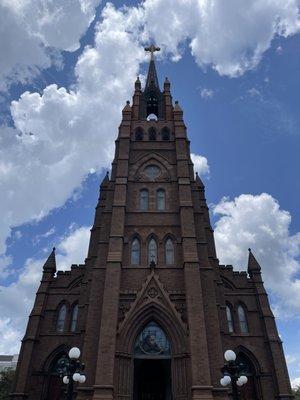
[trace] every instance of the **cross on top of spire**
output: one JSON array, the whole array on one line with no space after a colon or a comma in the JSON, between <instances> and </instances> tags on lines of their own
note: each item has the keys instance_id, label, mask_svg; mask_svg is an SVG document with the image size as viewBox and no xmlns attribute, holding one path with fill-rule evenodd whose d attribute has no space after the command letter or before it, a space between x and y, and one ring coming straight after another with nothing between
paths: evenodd
<instances>
[{"instance_id":1,"label":"cross on top of spire","mask_svg":"<svg viewBox=\"0 0 300 400\"><path fill-rule=\"evenodd\" d=\"M149 47L145 47L145 51L150 52L151 54L151 60L154 60L154 54L156 51L160 51L160 48L156 46L153 44L152 43Z\"/></svg>"}]
</instances>

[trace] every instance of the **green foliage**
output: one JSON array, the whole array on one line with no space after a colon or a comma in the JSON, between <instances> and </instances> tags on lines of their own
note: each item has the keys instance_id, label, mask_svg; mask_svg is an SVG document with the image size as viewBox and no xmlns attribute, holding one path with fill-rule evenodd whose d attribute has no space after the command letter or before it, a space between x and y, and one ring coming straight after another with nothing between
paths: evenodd
<instances>
[{"instance_id":1,"label":"green foliage","mask_svg":"<svg viewBox=\"0 0 300 400\"><path fill-rule=\"evenodd\" d=\"M6 369L0 372L0 400L9 400L9 395L11 392L13 388L13 384L14 380L15 372L13 369L9 368Z\"/></svg>"},{"instance_id":2,"label":"green foliage","mask_svg":"<svg viewBox=\"0 0 300 400\"><path fill-rule=\"evenodd\" d=\"M300 400L300 387L296 388L298 389L293 390L293 393L295 397L295 400Z\"/></svg>"}]
</instances>

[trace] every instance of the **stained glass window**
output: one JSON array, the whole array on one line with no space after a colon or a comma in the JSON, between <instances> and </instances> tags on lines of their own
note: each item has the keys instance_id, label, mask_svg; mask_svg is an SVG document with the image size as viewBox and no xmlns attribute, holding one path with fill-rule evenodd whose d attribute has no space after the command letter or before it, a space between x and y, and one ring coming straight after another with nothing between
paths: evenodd
<instances>
[{"instance_id":1,"label":"stained glass window","mask_svg":"<svg viewBox=\"0 0 300 400\"><path fill-rule=\"evenodd\" d=\"M174 246L172 240L169 238L168 238L165 244L165 250L166 264L169 265L173 265L174 263Z\"/></svg>"},{"instance_id":2,"label":"stained glass window","mask_svg":"<svg viewBox=\"0 0 300 400\"><path fill-rule=\"evenodd\" d=\"M228 330L231 334L232 333L234 332L233 320L232 316L232 312L230 306L227 305L226 308L226 314L227 318Z\"/></svg>"},{"instance_id":3,"label":"stained glass window","mask_svg":"<svg viewBox=\"0 0 300 400\"><path fill-rule=\"evenodd\" d=\"M157 210L162 211L166 210L165 209L165 191L163 189L159 189L157 192Z\"/></svg>"},{"instance_id":4,"label":"stained glass window","mask_svg":"<svg viewBox=\"0 0 300 400\"><path fill-rule=\"evenodd\" d=\"M153 262L157 263L157 247L155 239L152 238L149 242L148 247L148 263L150 266L151 261L155 261Z\"/></svg>"},{"instance_id":5,"label":"stained glass window","mask_svg":"<svg viewBox=\"0 0 300 400\"><path fill-rule=\"evenodd\" d=\"M238 308L238 314L240 329L241 333L248 333L248 325L246 317L245 311L242 305L239 305Z\"/></svg>"},{"instance_id":6,"label":"stained glass window","mask_svg":"<svg viewBox=\"0 0 300 400\"><path fill-rule=\"evenodd\" d=\"M58 315L56 329L57 332L62 333L64 330L66 316L67 310L66 305L62 305L59 310Z\"/></svg>"},{"instance_id":7,"label":"stained glass window","mask_svg":"<svg viewBox=\"0 0 300 400\"><path fill-rule=\"evenodd\" d=\"M165 334L161 328L152 320L142 331L139 335L136 341L134 352L136 357L155 356L162 357L166 357L170 356L170 345L168 340Z\"/></svg>"},{"instance_id":8,"label":"stained glass window","mask_svg":"<svg viewBox=\"0 0 300 400\"><path fill-rule=\"evenodd\" d=\"M149 195L148 190L145 189L140 191L140 210L144 211L148 210L149 200Z\"/></svg>"},{"instance_id":9,"label":"stained glass window","mask_svg":"<svg viewBox=\"0 0 300 400\"><path fill-rule=\"evenodd\" d=\"M138 239L136 238L135 238L132 243L131 252L131 264L134 265L139 265L140 263L140 243Z\"/></svg>"}]
</instances>

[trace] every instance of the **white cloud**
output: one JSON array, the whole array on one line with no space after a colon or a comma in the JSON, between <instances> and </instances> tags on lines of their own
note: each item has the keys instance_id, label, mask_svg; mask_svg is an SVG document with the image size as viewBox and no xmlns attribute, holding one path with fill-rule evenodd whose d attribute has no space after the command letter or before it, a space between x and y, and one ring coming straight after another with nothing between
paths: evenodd
<instances>
[{"instance_id":1,"label":"white cloud","mask_svg":"<svg viewBox=\"0 0 300 400\"><path fill-rule=\"evenodd\" d=\"M29 313L32 308L34 299L42 274L42 269L45 259L38 259L28 258L23 268L16 281L8 286L0 286L0 354L11 354L18 353L20 345L20 341L24 335ZM90 230L90 227L81 227L76 230L71 232L68 236L64 237L58 246L57 251L57 268L61 270L69 269L72 263L83 263L85 257L87 253Z\"/></svg>"},{"instance_id":2,"label":"white cloud","mask_svg":"<svg viewBox=\"0 0 300 400\"><path fill-rule=\"evenodd\" d=\"M200 93L201 97L205 99L209 99L213 97L214 95L214 90L207 88L202 88L200 91Z\"/></svg>"},{"instance_id":3,"label":"white cloud","mask_svg":"<svg viewBox=\"0 0 300 400\"><path fill-rule=\"evenodd\" d=\"M123 14L116 11L109 5L104 12L104 22L98 25L95 37L95 47L86 47L79 58L75 70L77 82L71 91L53 84L46 87L41 94L25 92L18 101L12 102L11 111L15 125L18 130L7 127L1 128L0 143L0 187L2 195L1 200L0 254L6 251L5 240L10 233L10 228L47 215L50 210L63 205L90 172L108 167L112 159L114 150L114 140L117 134L121 116L120 110L126 99L131 96L134 82L139 67L139 63L144 57L144 52L133 36L125 31Z\"/></svg>"},{"instance_id":4,"label":"white cloud","mask_svg":"<svg viewBox=\"0 0 300 400\"><path fill-rule=\"evenodd\" d=\"M80 56L75 68L76 81L72 89L50 85L39 93L25 92L18 101L13 102L11 108L13 121L17 130L7 127L2 128L0 134L0 190L4 195L1 199L0 255L6 251L5 241L11 228L47 215L53 208L62 206L91 171L98 171L109 165L113 152L113 143L120 120L120 109L125 100L131 96L135 77L138 72L140 62L145 59L142 44L152 37L161 45L164 54L169 53L175 59L179 59L185 42L189 42L191 50L198 64L204 67L210 65L221 74L236 76L255 66L275 35L293 35L299 28L297 0L288 0L283 4L281 0L247 2L238 0L208 2L201 0L147 0L138 6L117 10L109 3L102 12L102 22L96 26L95 45L86 47ZM44 47L73 50L78 46L78 41L94 16L96 0L47 0L32 2L22 0L12 2L5 0L2 4L4 22L0 26L0 35L7 34L7 39L1 42L4 47L0 52L9 56L0 59L0 70L4 75L13 78L14 73L21 75L16 79L23 81L38 68L49 66L49 55ZM194 155L195 167L201 175L210 173L206 157ZM12 29L3 27L10 21Z\"/></svg>"},{"instance_id":5,"label":"white cloud","mask_svg":"<svg viewBox=\"0 0 300 400\"><path fill-rule=\"evenodd\" d=\"M0 52L1 56L0 61L0 90L5 90L9 83L18 81L24 83L28 81L42 69L49 67L56 58L61 50L73 51L79 47L79 40L93 19L95 14L95 8L100 1L98 0L38 0L34 1L22 0L15 1L7 0L3 0L0 5Z\"/></svg>"},{"instance_id":6,"label":"white cloud","mask_svg":"<svg viewBox=\"0 0 300 400\"><path fill-rule=\"evenodd\" d=\"M296 378L295 378L291 380L291 385L293 389L298 389L300 386L300 377Z\"/></svg>"},{"instance_id":7,"label":"white cloud","mask_svg":"<svg viewBox=\"0 0 300 400\"><path fill-rule=\"evenodd\" d=\"M243 194L231 201L227 198L223 198L221 202L214 207L213 213L220 218L216 223L215 236L217 251L222 263L227 264L233 264L239 268L245 269L247 262L247 247L252 248L254 254L261 265L265 285L273 294L276 300L275 304L278 315L283 317L299 313L300 309L300 281L295 275L300 272L300 233L291 234L290 230L291 218L289 212L282 210L277 202L271 195L264 193L260 195Z\"/></svg>"},{"instance_id":8,"label":"white cloud","mask_svg":"<svg viewBox=\"0 0 300 400\"><path fill-rule=\"evenodd\" d=\"M277 36L287 37L298 32L300 27L298 1L294 0L273 0L269 1L263 0L231 0L227 1L219 0L208 1L204 0L146 0L141 8L144 14L144 20L146 25L147 35L153 37L166 52L170 52L175 59L179 59L185 42L189 42L191 51L198 64L203 67L211 66L221 75L235 76L243 74L244 72L257 66L264 52L270 47L272 39Z\"/></svg>"},{"instance_id":9,"label":"white cloud","mask_svg":"<svg viewBox=\"0 0 300 400\"><path fill-rule=\"evenodd\" d=\"M192 153L191 154L191 158L194 165L194 169L196 173L197 171L199 175L203 177L209 175L210 171L210 169L207 158L203 156Z\"/></svg>"}]
</instances>

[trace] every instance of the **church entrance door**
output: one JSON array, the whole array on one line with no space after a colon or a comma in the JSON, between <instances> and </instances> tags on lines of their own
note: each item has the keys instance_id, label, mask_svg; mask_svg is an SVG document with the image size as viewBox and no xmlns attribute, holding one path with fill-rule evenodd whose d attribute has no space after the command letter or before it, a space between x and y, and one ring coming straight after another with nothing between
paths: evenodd
<instances>
[{"instance_id":1,"label":"church entrance door","mask_svg":"<svg viewBox=\"0 0 300 400\"><path fill-rule=\"evenodd\" d=\"M136 359L134 365L134 400L172 400L171 391L171 359Z\"/></svg>"},{"instance_id":2,"label":"church entrance door","mask_svg":"<svg viewBox=\"0 0 300 400\"><path fill-rule=\"evenodd\" d=\"M162 329L160 328L156 322L150 321L141 331L136 340L134 350L134 374L133 397L134 400L172 400L171 367L171 348L167 337Z\"/></svg>"}]
</instances>

